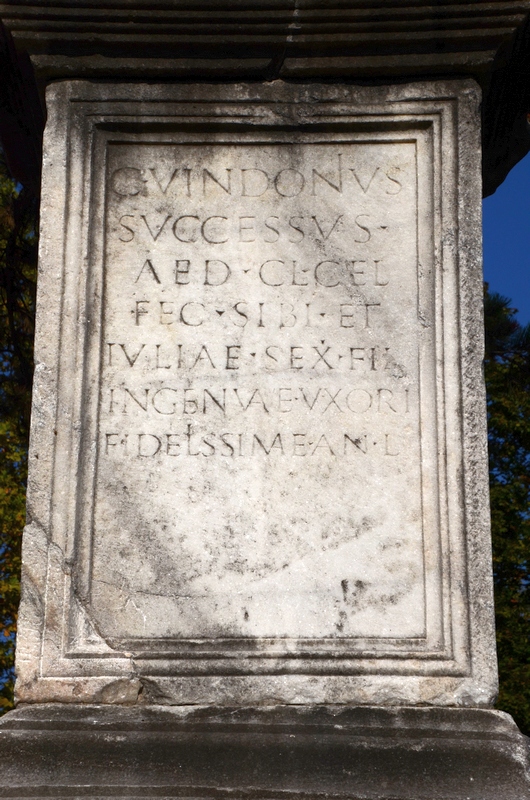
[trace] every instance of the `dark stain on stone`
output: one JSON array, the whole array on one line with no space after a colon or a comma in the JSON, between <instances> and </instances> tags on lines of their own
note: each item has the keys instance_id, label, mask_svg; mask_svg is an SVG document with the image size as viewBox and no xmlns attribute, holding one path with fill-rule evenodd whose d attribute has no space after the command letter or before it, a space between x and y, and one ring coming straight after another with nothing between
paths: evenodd
<instances>
[{"instance_id":1,"label":"dark stain on stone","mask_svg":"<svg viewBox=\"0 0 530 800\"><path fill-rule=\"evenodd\" d=\"M339 622L335 623L335 628L336 626L337 631L342 632L344 628L344 625L347 619L347 615L345 611L340 611L339 614Z\"/></svg>"}]
</instances>

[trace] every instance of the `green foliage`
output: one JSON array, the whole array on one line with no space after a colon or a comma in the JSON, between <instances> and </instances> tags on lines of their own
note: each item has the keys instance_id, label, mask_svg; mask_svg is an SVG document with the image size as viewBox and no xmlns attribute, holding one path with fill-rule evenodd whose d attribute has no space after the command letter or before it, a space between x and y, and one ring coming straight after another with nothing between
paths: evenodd
<instances>
[{"instance_id":1,"label":"green foliage","mask_svg":"<svg viewBox=\"0 0 530 800\"><path fill-rule=\"evenodd\" d=\"M37 250L37 237L36 230L37 206L36 199L11 180L4 161L0 153L0 602L0 713L13 706L13 663L17 613L20 591L21 539L25 516L25 494L27 463L27 446L33 362L32 358Z\"/></svg>"},{"instance_id":2,"label":"green foliage","mask_svg":"<svg viewBox=\"0 0 530 800\"><path fill-rule=\"evenodd\" d=\"M488 396L488 416L493 555L500 690L497 707L511 714L523 732L530 735L530 326L523 327L519 324L507 298L488 292L486 287L485 302L486 344L485 374Z\"/></svg>"}]
</instances>

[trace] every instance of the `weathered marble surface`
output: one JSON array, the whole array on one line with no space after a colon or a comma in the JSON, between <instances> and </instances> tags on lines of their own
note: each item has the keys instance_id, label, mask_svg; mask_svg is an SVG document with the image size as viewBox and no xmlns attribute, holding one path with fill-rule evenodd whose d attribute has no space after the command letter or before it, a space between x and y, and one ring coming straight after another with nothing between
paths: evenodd
<instances>
[{"instance_id":1,"label":"weathered marble surface","mask_svg":"<svg viewBox=\"0 0 530 800\"><path fill-rule=\"evenodd\" d=\"M530 768L527 741L507 714L490 709L438 708L311 707L242 708L81 705L47 704L22 707L0 718L0 749L5 762L2 797L18 798L57 797L78 800L82 797L154 800L158 798L216 798L236 795L252 799L280 797L290 800L327 797L364 800L526 800L530 795Z\"/></svg>"},{"instance_id":2,"label":"weathered marble surface","mask_svg":"<svg viewBox=\"0 0 530 800\"><path fill-rule=\"evenodd\" d=\"M376 638L375 649L388 644L379 640L426 637L425 575L423 561L419 419L419 360L424 328L419 324L417 264L418 254L415 144L393 132L368 143L336 142L284 144L113 145L108 160L107 236L103 366L98 433L100 453L95 494L95 530L91 605L104 639L257 637L278 638L277 648L289 653L303 638ZM429 187L422 186L426 214L432 209Z\"/></svg>"},{"instance_id":3,"label":"weathered marble surface","mask_svg":"<svg viewBox=\"0 0 530 800\"><path fill-rule=\"evenodd\" d=\"M116 86L66 82L48 89L49 120L45 144L37 364L23 601L18 649L18 697L25 702L316 703L488 705L495 692L483 389L481 380L479 95L471 80L373 88L334 86Z\"/></svg>"}]
</instances>

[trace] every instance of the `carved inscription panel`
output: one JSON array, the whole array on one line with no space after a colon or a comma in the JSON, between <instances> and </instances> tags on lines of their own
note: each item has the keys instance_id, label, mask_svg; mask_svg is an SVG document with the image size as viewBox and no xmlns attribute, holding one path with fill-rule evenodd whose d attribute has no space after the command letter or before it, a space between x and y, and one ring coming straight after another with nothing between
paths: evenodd
<instances>
[{"instance_id":1,"label":"carved inscription panel","mask_svg":"<svg viewBox=\"0 0 530 800\"><path fill-rule=\"evenodd\" d=\"M109 145L107 161L103 316L91 578L91 610L107 640L264 639L419 641L437 636L436 513L425 509L423 493L434 485L434 422L425 421L421 403L433 403L432 378L421 356L432 347L432 330L423 317L432 294L429 246L421 255L421 229L433 225L429 174L413 136L366 137L347 141L249 142L116 143Z\"/></svg>"}]
</instances>

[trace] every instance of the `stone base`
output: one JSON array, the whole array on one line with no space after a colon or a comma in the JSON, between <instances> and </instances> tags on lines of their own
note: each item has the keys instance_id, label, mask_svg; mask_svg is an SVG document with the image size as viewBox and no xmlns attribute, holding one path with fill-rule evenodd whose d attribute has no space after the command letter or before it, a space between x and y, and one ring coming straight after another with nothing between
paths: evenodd
<instances>
[{"instance_id":1,"label":"stone base","mask_svg":"<svg viewBox=\"0 0 530 800\"><path fill-rule=\"evenodd\" d=\"M53 704L20 707L0 720L1 797L22 798L163 798L288 798L329 797L355 800L522 800L530 797L530 766L528 742L508 715L493 710L437 708L303 707L272 707L256 709L169 707L62 706Z\"/></svg>"}]
</instances>

